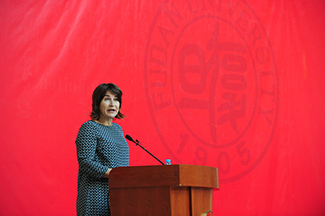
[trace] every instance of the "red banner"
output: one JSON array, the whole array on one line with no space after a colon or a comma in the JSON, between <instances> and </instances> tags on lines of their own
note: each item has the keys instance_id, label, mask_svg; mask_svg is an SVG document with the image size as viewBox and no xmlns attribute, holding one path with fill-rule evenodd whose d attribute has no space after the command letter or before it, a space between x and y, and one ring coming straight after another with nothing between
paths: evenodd
<instances>
[{"instance_id":1,"label":"red banner","mask_svg":"<svg viewBox=\"0 0 325 216\"><path fill-rule=\"evenodd\" d=\"M325 3L319 0L307 1L204 0L134 1L75 0L71 1L4 1L0 2L1 84L1 153L0 215L75 215L78 165L76 155L75 138L82 123L88 120L91 109L91 95L97 84L115 82L123 91L122 111L128 117L115 121L122 126L125 133L139 140L145 148L162 160L170 158L173 164L194 164L218 167L220 176L220 190L214 192L213 215L323 215L325 194L324 143L325 116L322 109L325 105L324 98L324 41ZM130 166L155 165L160 164L137 146L130 143Z\"/></svg>"}]
</instances>

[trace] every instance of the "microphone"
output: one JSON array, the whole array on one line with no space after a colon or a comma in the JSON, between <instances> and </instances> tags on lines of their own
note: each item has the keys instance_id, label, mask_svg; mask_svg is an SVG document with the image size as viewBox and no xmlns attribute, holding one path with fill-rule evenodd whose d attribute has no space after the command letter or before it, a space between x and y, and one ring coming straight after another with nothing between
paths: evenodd
<instances>
[{"instance_id":1,"label":"microphone","mask_svg":"<svg viewBox=\"0 0 325 216\"><path fill-rule=\"evenodd\" d=\"M132 137L128 135L126 135L125 138L132 142L133 142L137 145L135 146L139 146L140 147L153 157L163 165L165 165L165 164L152 154L142 146L141 146L139 141L138 140L134 141Z\"/></svg>"},{"instance_id":2,"label":"microphone","mask_svg":"<svg viewBox=\"0 0 325 216\"><path fill-rule=\"evenodd\" d=\"M127 135L125 136L127 140L128 139L130 141L135 142L131 136ZM136 142L136 144L137 144L137 143Z\"/></svg>"}]
</instances>

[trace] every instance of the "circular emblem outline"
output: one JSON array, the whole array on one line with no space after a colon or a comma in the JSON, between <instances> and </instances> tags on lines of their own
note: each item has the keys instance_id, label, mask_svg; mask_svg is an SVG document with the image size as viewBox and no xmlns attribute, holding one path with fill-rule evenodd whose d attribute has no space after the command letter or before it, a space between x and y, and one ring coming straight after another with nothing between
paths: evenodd
<instances>
[{"instance_id":1,"label":"circular emblem outline","mask_svg":"<svg viewBox=\"0 0 325 216\"><path fill-rule=\"evenodd\" d=\"M226 178L220 178L221 183L228 183L236 181L247 175L249 173L259 164L265 155L272 141L276 126L277 122L278 111L279 103L279 98L278 96L279 92L278 79L277 68L274 55L269 39L263 26L253 10L246 2L242 1L242 3L249 11L254 17L257 21L261 32L267 43L267 47L265 47L269 52L267 53L273 68L272 74L274 81L273 97L274 105L271 110L261 110L261 107L257 112L263 115L266 119L270 113L274 116L270 121L273 120L272 127L270 127L269 132L268 140L264 143L265 145L257 158L252 162L248 168L233 176ZM145 83L146 93L148 104L150 114L159 137L166 148L171 157L181 161L167 143L157 121L155 113L157 109L153 95L158 96L161 103L165 103L165 106L173 106L169 100L165 101L159 93L150 94L150 89L148 79L150 75L148 77L148 73L150 54L150 50L152 39L153 34L158 21L159 17L163 12L164 8L168 6L168 2L175 6L173 1L165 1L160 7L155 16L150 27L149 32L145 53L144 71L145 71L144 75ZM225 155L223 150L222 151L218 154ZM213 16L224 19L218 15ZM200 146L196 149L201 149L204 147ZM229 145L219 146L220 147L226 147ZM183 124L187 127L185 122L183 120ZM181 117L181 114L178 110L178 113ZM233 141L235 142L230 144L232 145L237 142ZM237 5L240 1L236 1ZM260 91L268 91L263 89ZM173 100L175 104L175 96ZM236 140L240 140L239 136ZM223 164L219 160L219 164ZM253 115L256 115L254 110ZM174 55L174 50L172 55ZM174 59L172 57L172 62ZM265 76L266 72L263 76ZM253 109L257 109L256 107ZM244 134L245 132L241 133Z\"/></svg>"}]
</instances>

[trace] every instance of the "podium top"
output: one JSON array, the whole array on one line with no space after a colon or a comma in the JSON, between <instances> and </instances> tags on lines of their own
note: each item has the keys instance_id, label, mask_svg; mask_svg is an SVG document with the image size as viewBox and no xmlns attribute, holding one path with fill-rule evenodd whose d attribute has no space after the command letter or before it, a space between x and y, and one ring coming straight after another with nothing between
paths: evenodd
<instances>
[{"instance_id":1,"label":"podium top","mask_svg":"<svg viewBox=\"0 0 325 216\"><path fill-rule=\"evenodd\" d=\"M218 169L213 167L192 165L185 165L180 164L176 165L170 165L148 166L137 166L121 167L115 168L110 172L109 177L109 188L122 188L145 187L161 187L172 186L197 187L214 188L219 189Z\"/></svg>"}]
</instances>

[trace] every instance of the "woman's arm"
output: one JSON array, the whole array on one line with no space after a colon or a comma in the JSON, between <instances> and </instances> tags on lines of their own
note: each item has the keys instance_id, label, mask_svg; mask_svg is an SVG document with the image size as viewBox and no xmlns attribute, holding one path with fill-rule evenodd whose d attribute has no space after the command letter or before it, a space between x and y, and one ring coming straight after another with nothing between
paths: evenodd
<instances>
[{"instance_id":1,"label":"woman's arm","mask_svg":"<svg viewBox=\"0 0 325 216\"><path fill-rule=\"evenodd\" d=\"M80 171L88 175L89 176L96 178L102 178L108 172L109 174L109 167L105 166L104 166L97 161L94 160L97 145L96 130L92 124L86 123L81 126L76 141L77 150L77 154L79 165L79 167Z\"/></svg>"}]
</instances>

